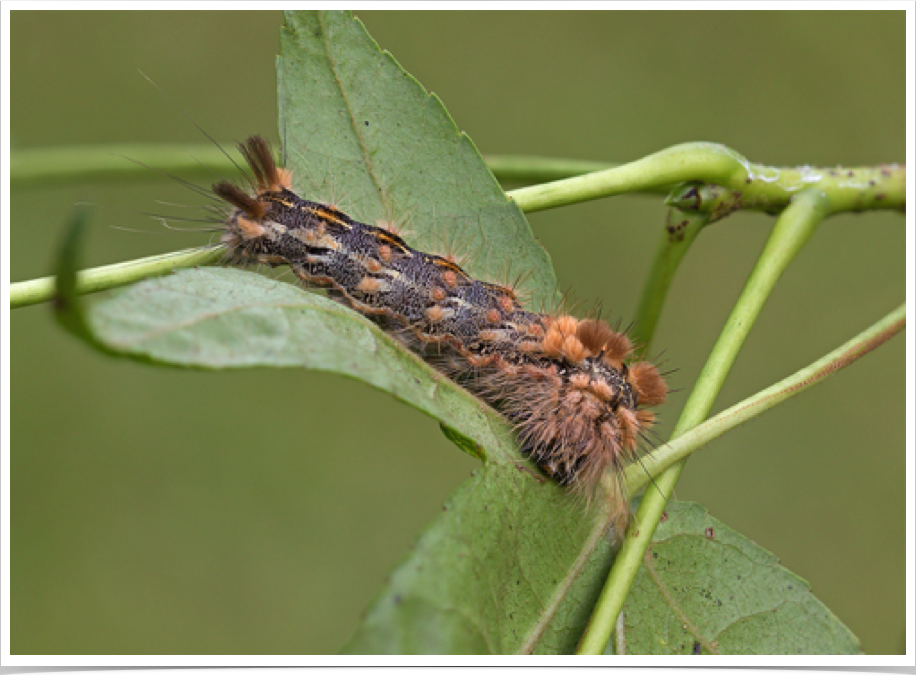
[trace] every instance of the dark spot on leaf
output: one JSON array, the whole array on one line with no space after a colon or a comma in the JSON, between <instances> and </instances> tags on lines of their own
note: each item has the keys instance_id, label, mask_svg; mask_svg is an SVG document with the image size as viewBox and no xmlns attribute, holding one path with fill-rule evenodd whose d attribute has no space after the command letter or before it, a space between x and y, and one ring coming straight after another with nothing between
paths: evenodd
<instances>
[{"instance_id":1,"label":"dark spot on leaf","mask_svg":"<svg viewBox=\"0 0 916 675\"><path fill-rule=\"evenodd\" d=\"M368 120L364 122L364 125L368 127L369 126L369 122Z\"/></svg>"},{"instance_id":2,"label":"dark spot on leaf","mask_svg":"<svg viewBox=\"0 0 916 675\"><path fill-rule=\"evenodd\" d=\"M692 650L692 654L697 655L701 654L702 652L702 647L700 643L696 641L695 640L693 646Z\"/></svg>"},{"instance_id":3,"label":"dark spot on leaf","mask_svg":"<svg viewBox=\"0 0 916 675\"><path fill-rule=\"evenodd\" d=\"M398 605L401 604L402 600L401 596L397 594L393 596L393 600L394 604Z\"/></svg>"}]
</instances>

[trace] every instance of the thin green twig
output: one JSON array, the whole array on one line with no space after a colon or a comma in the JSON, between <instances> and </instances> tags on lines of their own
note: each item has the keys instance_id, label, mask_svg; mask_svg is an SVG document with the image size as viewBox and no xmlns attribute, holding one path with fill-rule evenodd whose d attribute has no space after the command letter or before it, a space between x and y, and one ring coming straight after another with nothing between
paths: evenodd
<instances>
[{"instance_id":1,"label":"thin green twig","mask_svg":"<svg viewBox=\"0 0 916 675\"><path fill-rule=\"evenodd\" d=\"M708 214L702 213L687 213L674 209L669 209L665 228L661 236L650 270L643 288L632 331L635 341L645 350L649 349L665 301L676 271L687 252L699 233L710 221Z\"/></svg>"},{"instance_id":2,"label":"thin green twig","mask_svg":"<svg viewBox=\"0 0 916 675\"><path fill-rule=\"evenodd\" d=\"M829 211L830 205L821 191L807 190L798 194L779 218L764 249L718 339L684 408L672 435L674 439L700 424L708 414L742 345L779 277ZM646 492L635 517L635 525L629 528L577 652L581 654L600 654L604 652L616 622L659 521L684 465L680 460L655 479L658 489Z\"/></svg>"},{"instance_id":3,"label":"thin green twig","mask_svg":"<svg viewBox=\"0 0 916 675\"><path fill-rule=\"evenodd\" d=\"M84 294L97 292L125 285L148 278L166 274L176 269L214 264L224 255L224 251L217 247L207 247L181 251L83 270L78 273L77 294ZM31 280L12 283L10 287L10 305L11 309L27 306L49 301L54 297L56 281L54 275Z\"/></svg>"},{"instance_id":4,"label":"thin green twig","mask_svg":"<svg viewBox=\"0 0 916 675\"><path fill-rule=\"evenodd\" d=\"M157 176L178 175L189 177L198 176L211 178L215 175L237 172L237 168L220 147L213 145L143 144L55 147L22 149L11 152L10 173L11 184L15 187L45 188L54 184L103 180L148 180ZM224 147L235 150L231 144Z\"/></svg>"},{"instance_id":5,"label":"thin green twig","mask_svg":"<svg viewBox=\"0 0 916 675\"><path fill-rule=\"evenodd\" d=\"M525 212L532 212L624 193L655 191L683 182L721 186L726 189L721 199L730 199L735 203L732 208L748 208L777 212L788 205L794 196L807 189L817 189L827 195L830 212L876 209L901 209L905 207L905 166L892 165L849 169L779 168L752 163L731 148L713 143L689 143L671 147L636 161L598 172L516 190L511 195ZM703 208L698 192L673 197L669 204L685 210ZM721 209L722 205L715 201L712 206Z\"/></svg>"},{"instance_id":6,"label":"thin green twig","mask_svg":"<svg viewBox=\"0 0 916 675\"><path fill-rule=\"evenodd\" d=\"M509 183L535 184L560 180L617 167L619 163L598 162L594 161L521 155L487 155L483 157L489 169L500 182ZM659 189L656 194L667 194L667 190Z\"/></svg>"}]
</instances>

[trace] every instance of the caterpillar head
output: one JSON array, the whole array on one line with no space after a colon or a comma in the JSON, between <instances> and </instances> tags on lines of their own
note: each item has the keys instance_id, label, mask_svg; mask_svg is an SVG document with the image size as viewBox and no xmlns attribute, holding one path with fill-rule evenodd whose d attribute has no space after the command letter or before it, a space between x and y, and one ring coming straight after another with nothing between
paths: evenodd
<instances>
[{"instance_id":1,"label":"caterpillar head","mask_svg":"<svg viewBox=\"0 0 916 675\"><path fill-rule=\"evenodd\" d=\"M289 171L277 167L267 141L259 136L252 136L238 146L252 174L250 193L227 181L222 181L212 186L213 192L234 208L226 220L226 228L221 241L234 256L242 259L259 260L258 243L262 238L270 234L272 223L270 216L271 206L279 195L291 188L291 175Z\"/></svg>"},{"instance_id":2,"label":"caterpillar head","mask_svg":"<svg viewBox=\"0 0 916 675\"><path fill-rule=\"evenodd\" d=\"M543 342L543 351L555 364L549 369L528 368L507 406L507 413L518 425L519 439L526 453L546 472L560 483L590 497L609 468L619 478L621 470L638 456L639 439L654 423L654 413L646 408L663 403L667 396L667 385L653 364L645 361L626 363L633 350L629 338L599 321L589 320L581 321L565 316L554 319L548 327Z\"/></svg>"}]
</instances>

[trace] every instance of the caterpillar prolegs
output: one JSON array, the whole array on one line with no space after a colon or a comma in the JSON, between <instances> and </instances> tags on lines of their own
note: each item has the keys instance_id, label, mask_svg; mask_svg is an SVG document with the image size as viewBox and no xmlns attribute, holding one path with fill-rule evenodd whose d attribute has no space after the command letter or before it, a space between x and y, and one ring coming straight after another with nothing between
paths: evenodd
<instances>
[{"instance_id":1,"label":"caterpillar prolegs","mask_svg":"<svg viewBox=\"0 0 916 675\"><path fill-rule=\"evenodd\" d=\"M232 264L288 265L306 285L329 288L330 296L369 318L428 360L432 365L504 414L515 426L523 452L556 481L590 495L609 468L619 477L621 468L638 457L638 437L654 423L654 414L645 408L664 402L668 388L654 365L645 361L632 362L633 346L628 338L601 321L525 311L511 288L471 278L452 259L412 249L394 230L358 222L333 206L303 199L292 191L290 173L276 166L267 141L255 135L238 146L254 177L251 194L226 181L213 185L214 193L234 208L227 218L222 240Z\"/></svg>"}]
</instances>

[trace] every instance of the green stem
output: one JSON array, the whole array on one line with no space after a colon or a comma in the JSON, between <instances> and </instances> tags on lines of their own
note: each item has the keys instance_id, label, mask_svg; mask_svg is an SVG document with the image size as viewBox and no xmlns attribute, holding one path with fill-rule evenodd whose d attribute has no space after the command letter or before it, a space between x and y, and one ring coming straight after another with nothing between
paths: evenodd
<instances>
[{"instance_id":1,"label":"green stem","mask_svg":"<svg viewBox=\"0 0 916 675\"><path fill-rule=\"evenodd\" d=\"M635 341L644 349L648 351L666 298L677 268L698 234L710 221L709 215L702 213L687 213L674 209L669 209L665 228L655 254L651 268L642 292L632 332Z\"/></svg>"},{"instance_id":2,"label":"green stem","mask_svg":"<svg viewBox=\"0 0 916 675\"><path fill-rule=\"evenodd\" d=\"M156 174L169 175L177 174L218 178L221 173L238 171L232 160L216 145L199 145L159 144L155 145L125 144L120 145L35 148L18 150L11 153L10 179L13 186L43 188L55 183L86 182L103 179L148 179ZM235 149L231 144L226 147Z\"/></svg>"},{"instance_id":3,"label":"green stem","mask_svg":"<svg viewBox=\"0 0 916 675\"><path fill-rule=\"evenodd\" d=\"M689 143L671 147L631 163L589 174L516 190L511 195L525 212L531 212L631 192L654 192L681 182L692 182L722 186L728 191L709 201L708 209L749 208L776 213L787 206L794 196L807 189L816 189L825 194L831 212L905 208L906 166L891 165L848 169L794 168L778 168L752 163L732 149L714 143ZM671 197L670 205L686 210L702 209L702 192ZM728 199L739 201L724 206L720 201Z\"/></svg>"},{"instance_id":4,"label":"green stem","mask_svg":"<svg viewBox=\"0 0 916 675\"><path fill-rule=\"evenodd\" d=\"M78 273L77 293L81 294L92 293L129 284L143 279L163 275L175 269L211 264L218 261L224 253L222 249L214 247L199 249L192 249L84 270ZM54 275L27 281L12 283L10 287L10 305L11 309L49 301L54 295L56 281Z\"/></svg>"},{"instance_id":5,"label":"green stem","mask_svg":"<svg viewBox=\"0 0 916 675\"><path fill-rule=\"evenodd\" d=\"M485 155L484 159L489 169L500 182L524 183L528 184L549 182L614 168L620 164L595 161L520 155ZM657 194L666 194L667 190L658 190Z\"/></svg>"},{"instance_id":6,"label":"green stem","mask_svg":"<svg viewBox=\"0 0 916 675\"><path fill-rule=\"evenodd\" d=\"M743 343L779 277L829 211L829 204L823 193L811 189L797 195L779 218L764 249L718 339L684 408L672 435L672 440L696 426L707 416ZM635 515L635 524L627 530L622 547L616 558L577 653L586 654L599 654L603 653L640 565L684 465L683 460L672 465L654 481L659 489L646 492Z\"/></svg>"},{"instance_id":7,"label":"green stem","mask_svg":"<svg viewBox=\"0 0 916 675\"><path fill-rule=\"evenodd\" d=\"M709 214L713 223L740 209L777 213L786 207L793 194L806 187L821 190L830 202L831 212L859 212L867 210L905 209L906 166L893 164L874 167L838 168L831 169L810 167L777 169L760 165L749 165L761 179L743 186L734 184L728 187L711 183L687 182L673 191L666 200L667 205L683 210Z\"/></svg>"},{"instance_id":8,"label":"green stem","mask_svg":"<svg viewBox=\"0 0 916 675\"><path fill-rule=\"evenodd\" d=\"M723 146L710 143L689 143L672 147L627 164L586 175L516 190L511 195L524 211L532 212L628 192L653 191L684 181L693 180L721 183L730 182L734 176L742 180L748 175L744 167L747 162L737 153Z\"/></svg>"}]
</instances>

